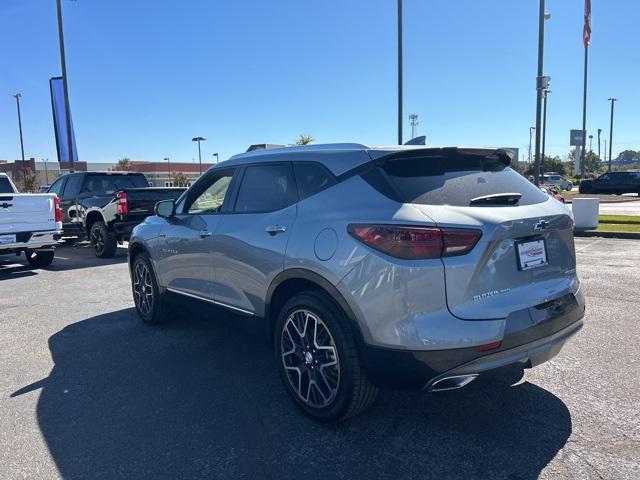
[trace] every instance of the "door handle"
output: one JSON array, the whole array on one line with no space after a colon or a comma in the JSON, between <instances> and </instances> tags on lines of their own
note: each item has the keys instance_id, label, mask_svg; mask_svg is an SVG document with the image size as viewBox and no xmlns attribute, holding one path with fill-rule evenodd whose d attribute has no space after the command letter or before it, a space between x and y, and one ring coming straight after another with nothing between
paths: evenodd
<instances>
[{"instance_id":1,"label":"door handle","mask_svg":"<svg viewBox=\"0 0 640 480\"><path fill-rule=\"evenodd\" d=\"M274 236L279 233L283 233L286 231L286 227L281 225L270 225L272 226L268 226L265 230L269 235Z\"/></svg>"},{"instance_id":2,"label":"door handle","mask_svg":"<svg viewBox=\"0 0 640 480\"><path fill-rule=\"evenodd\" d=\"M199 233L199 235L201 238L210 237L214 234L213 233L209 231L205 230L201 230Z\"/></svg>"}]
</instances>

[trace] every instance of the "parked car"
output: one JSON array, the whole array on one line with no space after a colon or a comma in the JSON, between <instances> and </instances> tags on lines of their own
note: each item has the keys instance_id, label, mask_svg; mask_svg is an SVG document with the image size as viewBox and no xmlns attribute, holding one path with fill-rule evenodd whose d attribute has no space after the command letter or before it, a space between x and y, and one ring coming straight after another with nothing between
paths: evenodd
<instances>
[{"instance_id":1,"label":"parked car","mask_svg":"<svg viewBox=\"0 0 640 480\"><path fill-rule=\"evenodd\" d=\"M571 219L567 210L509 167L511 157L504 150L409 147L372 148L355 143L271 149L240 154L210 169L178 199L158 202L155 215L134 228L129 246L129 262L135 308L143 321L152 324L178 316L175 303L197 299L253 318L270 332L281 377L291 398L304 412L320 420L337 420L359 413L374 401L378 387L409 387L433 392L461 388L479 376L502 367L533 367L556 356L567 339L581 329L585 306L577 274Z\"/></svg>"},{"instance_id":2,"label":"parked car","mask_svg":"<svg viewBox=\"0 0 640 480\"><path fill-rule=\"evenodd\" d=\"M19 255L24 253L29 264L34 267L45 267L50 265L54 258L54 249L62 230L61 218L60 201L54 194L20 194L11 180L6 174L0 172L0 255L11 254Z\"/></svg>"},{"instance_id":3,"label":"parked car","mask_svg":"<svg viewBox=\"0 0 640 480\"><path fill-rule=\"evenodd\" d=\"M552 186L553 187L543 186L545 185L541 186L540 185L540 190L564 204L566 201L565 199L559 192L556 188Z\"/></svg>"},{"instance_id":4,"label":"parked car","mask_svg":"<svg viewBox=\"0 0 640 480\"><path fill-rule=\"evenodd\" d=\"M57 179L49 188L49 192L55 193L60 197L63 214L63 229L66 236L88 237L97 256L103 258L113 257L118 243L127 240L134 226L153 213L154 205L161 200L177 198L187 188L150 188L147 180L142 173L119 172L82 172L65 175Z\"/></svg>"},{"instance_id":5,"label":"parked car","mask_svg":"<svg viewBox=\"0 0 640 480\"><path fill-rule=\"evenodd\" d=\"M551 173L544 174L542 184L546 186L556 186L560 190L572 191L573 186L572 182L561 175L555 173Z\"/></svg>"},{"instance_id":6,"label":"parked car","mask_svg":"<svg viewBox=\"0 0 640 480\"><path fill-rule=\"evenodd\" d=\"M587 179L581 180L579 187L579 192L586 194L615 194L619 195L625 193L636 193L640 196L640 173L635 171L624 171L622 172L607 172L594 179Z\"/></svg>"}]
</instances>

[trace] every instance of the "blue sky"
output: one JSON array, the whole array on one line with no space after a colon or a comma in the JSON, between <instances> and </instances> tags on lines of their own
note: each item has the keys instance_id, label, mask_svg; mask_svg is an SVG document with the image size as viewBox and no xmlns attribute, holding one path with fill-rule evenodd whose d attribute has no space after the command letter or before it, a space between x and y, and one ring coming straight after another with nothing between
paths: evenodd
<instances>
[{"instance_id":1,"label":"blue sky","mask_svg":"<svg viewBox=\"0 0 640 480\"><path fill-rule=\"evenodd\" d=\"M202 146L205 159L218 151L222 160L254 143L292 143L300 133L310 133L319 142L357 141L373 145L396 143L396 85L395 0L182 0L63 0L71 104L80 159L92 162L109 162L125 156L138 160L160 160L168 155L175 161L193 161L198 151L191 138L199 134L209 138ZM529 126L535 125L535 89L538 0L405 0L405 112L419 114L419 134L426 134L429 145L518 146L526 153ZM21 92L26 157L56 159L48 83L48 79L60 73L54 0L0 0L0 159L16 159L20 153L13 92ZM609 96L617 96L613 155L625 148L640 149L640 4L639 0L593 0L588 127L592 134L600 127L608 140ZM581 128L583 48L581 43L583 0L546 0L552 19L546 22L545 74L552 76L548 124L547 153L567 155L569 128ZM405 133L411 132L406 118Z\"/></svg>"}]
</instances>

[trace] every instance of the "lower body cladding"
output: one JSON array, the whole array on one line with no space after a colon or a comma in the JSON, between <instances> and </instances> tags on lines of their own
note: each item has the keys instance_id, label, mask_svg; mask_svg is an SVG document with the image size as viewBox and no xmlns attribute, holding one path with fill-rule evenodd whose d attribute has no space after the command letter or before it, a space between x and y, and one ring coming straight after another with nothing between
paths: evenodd
<instances>
[{"instance_id":1,"label":"lower body cladding","mask_svg":"<svg viewBox=\"0 0 640 480\"><path fill-rule=\"evenodd\" d=\"M585 308L583 294L578 290L575 294L571 293L537 306L515 312L507 317L504 334L501 340L473 347L433 350L402 350L362 344L362 355L367 373L373 383L382 387L421 389L434 392L461 388L485 373L507 371L513 367L530 368L550 360L559 353L566 341L581 329ZM482 320L469 320L470 327Z\"/></svg>"}]
</instances>

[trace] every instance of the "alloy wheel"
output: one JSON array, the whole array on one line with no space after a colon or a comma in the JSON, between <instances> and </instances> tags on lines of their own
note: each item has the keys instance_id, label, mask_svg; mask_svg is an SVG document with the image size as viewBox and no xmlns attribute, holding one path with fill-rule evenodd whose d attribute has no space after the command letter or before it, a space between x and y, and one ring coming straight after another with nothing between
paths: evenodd
<instances>
[{"instance_id":1,"label":"alloy wheel","mask_svg":"<svg viewBox=\"0 0 640 480\"><path fill-rule=\"evenodd\" d=\"M322 408L331 404L335 398L338 390L340 379L340 368L337 350L334 339L325 323L316 315L309 310L299 309L291 313L284 323L281 335L281 356L286 375L290 385L300 399L307 405L314 408Z\"/></svg>"},{"instance_id":2,"label":"alloy wheel","mask_svg":"<svg viewBox=\"0 0 640 480\"><path fill-rule=\"evenodd\" d=\"M96 251L96 252L100 253L103 251L104 247L104 240L101 233L98 229L93 229L91 232L91 242Z\"/></svg>"},{"instance_id":3,"label":"alloy wheel","mask_svg":"<svg viewBox=\"0 0 640 480\"><path fill-rule=\"evenodd\" d=\"M143 315L148 315L151 311L153 307L153 302L154 298L153 287L150 270L144 262L138 262L135 266L134 271L133 286L135 305Z\"/></svg>"}]
</instances>

